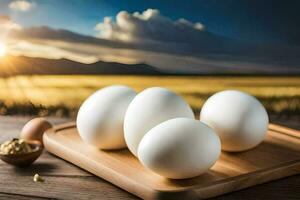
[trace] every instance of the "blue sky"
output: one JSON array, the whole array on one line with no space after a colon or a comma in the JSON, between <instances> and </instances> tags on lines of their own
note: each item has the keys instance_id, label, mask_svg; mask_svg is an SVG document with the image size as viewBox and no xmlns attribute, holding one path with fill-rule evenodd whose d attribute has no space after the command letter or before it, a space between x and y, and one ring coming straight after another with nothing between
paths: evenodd
<instances>
[{"instance_id":1,"label":"blue sky","mask_svg":"<svg viewBox=\"0 0 300 200\"><path fill-rule=\"evenodd\" d=\"M85 63L91 63L101 60L109 62L118 62L127 64L144 63L166 70L189 72L205 72L229 70L240 70L252 72L264 72L299 71L300 45L300 17L298 13L300 9L300 1L294 0L186 0L166 0L162 1L156 0L147 1L143 0L132 0L128 1L110 0L0 0L0 45L5 46L7 54L56 59L64 58Z\"/></svg>"},{"instance_id":2,"label":"blue sky","mask_svg":"<svg viewBox=\"0 0 300 200\"><path fill-rule=\"evenodd\" d=\"M94 28L97 23L103 20L104 16L110 16L114 17L119 12L123 10L130 12L140 11L141 12L149 8L159 9L162 14L172 19L184 18L193 22L201 22L206 26L207 30L217 34L229 37L256 42L291 42L299 31L300 18L297 13L300 7L300 1L293 0L285 1L274 0L264 1L214 0L187 0L183 1L177 0L167 0L163 1L155 0L150 1L136 0L125 1L109 0L70 0L66 1L60 0L30 0L36 6L28 12L20 12L9 9L8 4L12 1L6 0L0 0L0 13L7 14L11 16L13 20L25 27L38 26L46 26L66 29L84 34L92 35L96 34Z\"/></svg>"}]
</instances>

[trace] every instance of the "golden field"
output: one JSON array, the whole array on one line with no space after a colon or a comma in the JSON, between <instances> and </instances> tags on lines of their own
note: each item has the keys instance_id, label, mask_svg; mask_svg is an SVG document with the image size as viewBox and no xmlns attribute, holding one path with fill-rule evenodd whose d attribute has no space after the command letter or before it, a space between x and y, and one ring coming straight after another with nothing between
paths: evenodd
<instances>
[{"instance_id":1,"label":"golden field","mask_svg":"<svg viewBox=\"0 0 300 200\"><path fill-rule=\"evenodd\" d=\"M61 75L39 76L20 76L0 78L0 114L21 114L44 115L74 116L78 108L85 98L98 89L113 84L124 84L133 87L136 91L140 91L147 87L158 86L165 87L173 90L180 94L190 103L194 110L200 110L202 105L207 98L215 92L227 89L233 89L245 91L257 97L266 107L269 113L273 114L290 115L299 115L300 111L300 77L285 77L281 76L275 77L265 76L245 76L241 77L237 76L117 76L97 75L93 76L81 75L59 76Z\"/></svg>"}]
</instances>

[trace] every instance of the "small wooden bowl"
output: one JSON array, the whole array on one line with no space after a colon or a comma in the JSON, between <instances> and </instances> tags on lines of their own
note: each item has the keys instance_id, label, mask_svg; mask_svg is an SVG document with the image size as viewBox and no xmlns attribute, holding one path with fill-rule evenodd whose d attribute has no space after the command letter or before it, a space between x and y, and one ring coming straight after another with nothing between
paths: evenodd
<instances>
[{"instance_id":1,"label":"small wooden bowl","mask_svg":"<svg viewBox=\"0 0 300 200\"><path fill-rule=\"evenodd\" d=\"M43 145L38 141L35 140L31 141L25 141L32 147L33 151L25 154L9 154L11 155L4 154L0 154L0 159L5 162L12 165L19 167L25 167L30 165L31 164L42 154L43 150Z\"/></svg>"}]
</instances>

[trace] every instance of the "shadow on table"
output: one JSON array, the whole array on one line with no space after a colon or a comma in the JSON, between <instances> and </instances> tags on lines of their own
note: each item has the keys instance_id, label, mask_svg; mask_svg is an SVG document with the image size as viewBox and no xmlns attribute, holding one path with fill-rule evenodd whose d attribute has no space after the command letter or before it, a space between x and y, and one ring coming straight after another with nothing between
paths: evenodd
<instances>
[{"instance_id":1,"label":"shadow on table","mask_svg":"<svg viewBox=\"0 0 300 200\"><path fill-rule=\"evenodd\" d=\"M50 173L56 170L58 168L55 165L47 163L33 163L33 164L27 167L23 168L19 168L15 167L14 170L15 172L19 174L23 174L30 173L30 174L35 173Z\"/></svg>"}]
</instances>

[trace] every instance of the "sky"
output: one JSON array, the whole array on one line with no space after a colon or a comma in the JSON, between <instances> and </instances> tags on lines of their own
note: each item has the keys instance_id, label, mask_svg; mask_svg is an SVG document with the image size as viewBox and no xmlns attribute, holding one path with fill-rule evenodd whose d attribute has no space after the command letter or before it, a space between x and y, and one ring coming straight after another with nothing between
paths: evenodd
<instances>
[{"instance_id":1,"label":"sky","mask_svg":"<svg viewBox=\"0 0 300 200\"><path fill-rule=\"evenodd\" d=\"M144 62L163 69L197 71L197 66L202 69L210 66L234 70L240 66L247 71L252 65L254 70L267 70L284 65L293 67L298 64L300 40L300 17L298 13L300 8L300 1L294 0L281 1L277 0L193 0L167 0L163 1L155 0L150 1L138 0L123 1L109 0L0 0L0 40L6 44L9 53L19 55L54 58L65 58L86 63L91 63L99 60L129 63ZM274 60L274 56L283 58L289 57L285 60Z\"/></svg>"}]
</instances>

